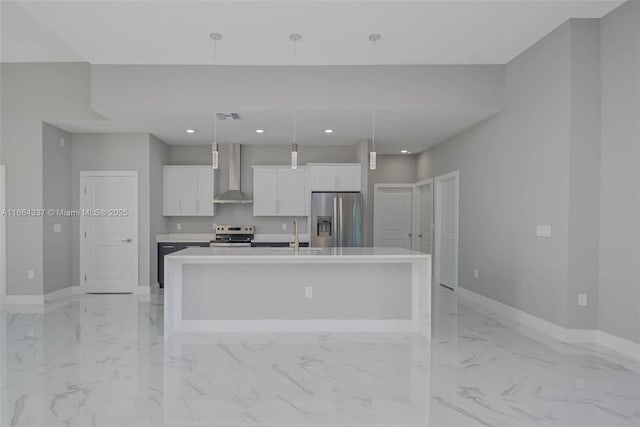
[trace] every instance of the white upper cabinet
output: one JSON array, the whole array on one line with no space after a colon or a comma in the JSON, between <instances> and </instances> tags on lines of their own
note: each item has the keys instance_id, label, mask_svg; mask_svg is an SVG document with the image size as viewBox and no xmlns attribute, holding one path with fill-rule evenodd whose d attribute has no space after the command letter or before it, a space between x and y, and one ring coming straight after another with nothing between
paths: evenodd
<instances>
[{"instance_id":1,"label":"white upper cabinet","mask_svg":"<svg viewBox=\"0 0 640 427\"><path fill-rule=\"evenodd\" d=\"M361 176L362 172L361 168L361 164L358 163L350 164L309 164L310 176L310 191L361 191Z\"/></svg>"},{"instance_id":2,"label":"white upper cabinet","mask_svg":"<svg viewBox=\"0 0 640 427\"><path fill-rule=\"evenodd\" d=\"M277 201L278 197L277 188L277 168L255 167L253 169L253 212L254 216L272 216L277 215Z\"/></svg>"},{"instance_id":3,"label":"white upper cabinet","mask_svg":"<svg viewBox=\"0 0 640 427\"><path fill-rule=\"evenodd\" d=\"M253 166L253 192L253 216L308 216L307 202L308 198L307 181L307 172L305 167L299 167L295 170L287 166Z\"/></svg>"},{"instance_id":4,"label":"white upper cabinet","mask_svg":"<svg viewBox=\"0 0 640 427\"><path fill-rule=\"evenodd\" d=\"M210 166L164 166L164 216L214 216L214 211L213 199L214 197L214 173Z\"/></svg>"},{"instance_id":5,"label":"white upper cabinet","mask_svg":"<svg viewBox=\"0 0 640 427\"><path fill-rule=\"evenodd\" d=\"M289 167L278 168L277 192L278 194L277 203L278 215L287 216L307 216L308 210L306 209L308 197L307 190L307 172L306 168L300 167L294 170Z\"/></svg>"}]
</instances>

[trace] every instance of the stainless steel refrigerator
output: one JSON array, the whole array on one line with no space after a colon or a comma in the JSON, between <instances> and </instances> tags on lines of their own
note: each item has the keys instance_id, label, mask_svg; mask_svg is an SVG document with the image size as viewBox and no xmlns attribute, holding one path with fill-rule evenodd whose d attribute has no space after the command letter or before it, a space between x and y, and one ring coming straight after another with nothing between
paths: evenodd
<instances>
[{"instance_id":1,"label":"stainless steel refrigerator","mask_svg":"<svg viewBox=\"0 0 640 427\"><path fill-rule=\"evenodd\" d=\"M362 209L362 194L358 192L345 193L327 192L313 192L311 208L312 221L311 228L311 247L362 247Z\"/></svg>"}]
</instances>

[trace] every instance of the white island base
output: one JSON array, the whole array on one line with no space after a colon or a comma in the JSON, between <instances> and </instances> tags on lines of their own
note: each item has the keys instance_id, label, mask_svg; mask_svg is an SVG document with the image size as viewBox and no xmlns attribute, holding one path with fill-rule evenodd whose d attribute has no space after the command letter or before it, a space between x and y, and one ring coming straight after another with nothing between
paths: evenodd
<instances>
[{"instance_id":1,"label":"white island base","mask_svg":"<svg viewBox=\"0 0 640 427\"><path fill-rule=\"evenodd\" d=\"M165 314L164 333L165 339L178 332L288 332L303 331L326 332L416 332L427 338L431 337L431 256L423 253L397 248L333 248L317 251L302 249L297 253L286 248L188 248L165 257L165 279L164 298Z\"/></svg>"}]
</instances>

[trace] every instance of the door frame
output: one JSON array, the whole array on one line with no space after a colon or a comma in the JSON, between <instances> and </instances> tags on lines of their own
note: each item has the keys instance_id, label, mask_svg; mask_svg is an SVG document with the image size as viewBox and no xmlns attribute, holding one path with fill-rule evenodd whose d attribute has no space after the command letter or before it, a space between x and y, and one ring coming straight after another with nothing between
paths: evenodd
<instances>
[{"instance_id":1,"label":"door frame","mask_svg":"<svg viewBox=\"0 0 640 427\"><path fill-rule=\"evenodd\" d=\"M140 204L139 195L139 188L138 171L129 170L118 171L114 170L106 171L80 171L79 186L79 209L82 210L81 201L83 194L83 181L90 177L129 177L133 179L133 192L135 203L135 212L133 224L133 234L135 237L133 244L135 257L134 263L135 279L131 286L131 292L134 294L138 293L139 279L139 252L140 248L139 219L139 208ZM79 267L78 275L80 293L86 293L91 291L83 279L83 273L85 260L83 254L87 252L83 248L86 244L83 239L81 231L86 220L86 216L80 215L78 238L79 240Z\"/></svg>"},{"instance_id":2,"label":"door frame","mask_svg":"<svg viewBox=\"0 0 640 427\"><path fill-rule=\"evenodd\" d=\"M455 245L455 260L456 282L452 287L455 292L459 283L459 213L460 209L459 202L460 198L459 185L459 171L456 170L433 178L434 186L434 252L434 283L440 286L441 276L440 268L441 258L441 246L442 230L441 232L442 221L441 217L442 213L441 209L442 199L442 183L453 179L456 191L456 197L455 204L456 208L455 221L456 238Z\"/></svg>"},{"instance_id":3,"label":"door frame","mask_svg":"<svg viewBox=\"0 0 640 427\"><path fill-rule=\"evenodd\" d=\"M431 178L423 180L419 181L414 184L414 197L413 201L414 207L414 220L412 226L413 230L413 238L412 245L413 249L419 251L421 247L419 233L420 235L420 222L423 213L421 209L420 198L420 188L431 184L432 192L432 200L435 194L434 187L434 179ZM434 236L432 236L432 246L431 251L433 256L434 250ZM434 213L432 211L432 228L433 226ZM436 206L435 205L434 201L432 201L432 207Z\"/></svg>"},{"instance_id":4,"label":"door frame","mask_svg":"<svg viewBox=\"0 0 640 427\"><path fill-rule=\"evenodd\" d=\"M404 188L412 190L412 197L411 202L412 202L411 217L411 244L412 250L414 246L414 240L413 233L414 235L415 199L415 183L374 183L373 202L373 246L375 246L378 240L376 234L378 222L376 213L378 206L378 198L377 196L381 189L390 188Z\"/></svg>"},{"instance_id":5,"label":"door frame","mask_svg":"<svg viewBox=\"0 0 640 427\"><path fill-rule=\"evenodd\" d=\"M4 302L6 298L6 262L6 215L2 214L0 216L0 303ZM5 165L0 165L0 212L6 210L6 169Z\"/></svg>"}]
</instances>

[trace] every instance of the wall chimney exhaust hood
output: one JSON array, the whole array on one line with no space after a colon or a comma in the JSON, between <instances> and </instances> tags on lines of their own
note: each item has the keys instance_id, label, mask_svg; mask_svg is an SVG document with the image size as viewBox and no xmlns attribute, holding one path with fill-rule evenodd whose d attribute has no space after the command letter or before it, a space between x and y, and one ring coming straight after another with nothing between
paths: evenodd
<instances>
[{"instance_id":1,"label":"wall chimney exhaust hood","mask_svg":"<svg viewBox=\"0 0 640 427\"><path fill-rule=\"evenodd\" d=\"M248 204L253 203L253 200L241 191L241 148L240 144L230 144L229 149L229 190L212 200L215 204Z\"/></svg>"}]
</instances>

